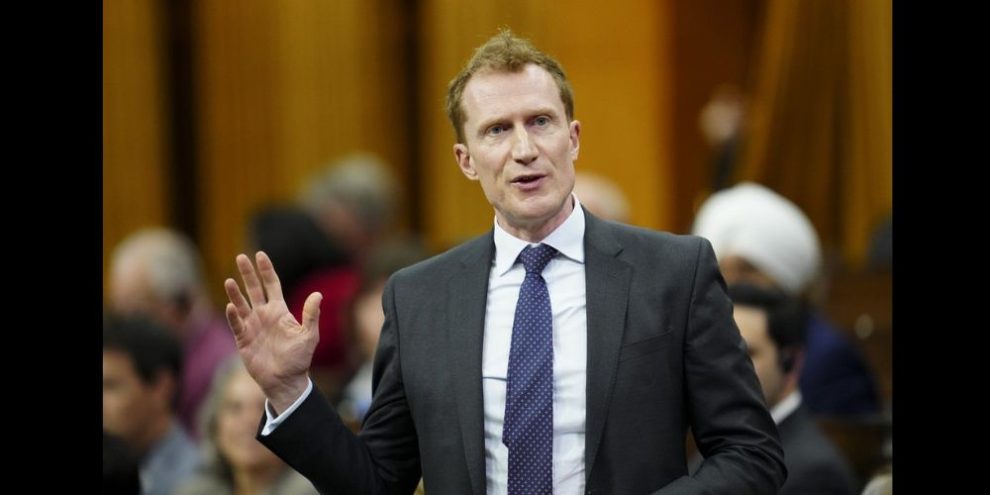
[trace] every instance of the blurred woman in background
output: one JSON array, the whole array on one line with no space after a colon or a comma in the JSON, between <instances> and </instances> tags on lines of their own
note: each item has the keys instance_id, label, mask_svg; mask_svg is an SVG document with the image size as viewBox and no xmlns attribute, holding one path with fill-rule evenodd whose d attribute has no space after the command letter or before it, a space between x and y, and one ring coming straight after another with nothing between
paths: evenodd
<instances>
[{"instance_id":1,"label":"blurred woman in background","mask_svg":"<svg viewBox=\"0 0 990 495\"><path fill-rule=\"evenodd\" d=\"M235 356L222 363L214 377L211 390L201 412L201 429L204 433L203 444L204 460L197 473L179 486L175 495L314 495L318 493L309 481L289 467L255 438L260 418L264 410L265 397L261 389L248 374L239 357Z\"/></svg>"}]
</instances>

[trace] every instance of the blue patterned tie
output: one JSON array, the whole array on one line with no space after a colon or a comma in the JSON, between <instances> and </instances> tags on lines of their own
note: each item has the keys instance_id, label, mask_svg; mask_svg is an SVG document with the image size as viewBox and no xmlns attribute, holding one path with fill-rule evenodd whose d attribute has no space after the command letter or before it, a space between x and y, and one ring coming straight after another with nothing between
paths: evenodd
<instances>
[{"instance_id":1,"label":"blue patterned tie","mask_svg":"<svg viewBox=\"0 0 990 495\"><path fill-rule=\"evenodd\" d=\"M542 272L548 262L557 252L554 248L541 244L537 247L527 246L518 257L525 266L526 275L521 287L514 320L507 376L506 403L502 441L508 448L508 495L552 495L553 380L552 314L548 291Z\"/></svg>"}]
</instances>

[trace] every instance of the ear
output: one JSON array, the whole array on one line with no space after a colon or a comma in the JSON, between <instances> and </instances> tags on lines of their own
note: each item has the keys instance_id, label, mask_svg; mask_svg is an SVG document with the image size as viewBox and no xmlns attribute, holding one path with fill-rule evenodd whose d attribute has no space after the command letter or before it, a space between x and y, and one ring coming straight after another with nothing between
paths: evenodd
<instances>
[{"instance_id":1,"label":"ear","mask_svg":"<svg viewBox=\"0 0 990 495\"><path fill-rule=\"evenodd\" d=\"M796 384L803 366L805 353L801 348L791 347L781 351L782 369L788 380L793 379Z\"/></svg>"},{"instance_id":2,"label":"ear","mask_svg":"<svg viewBox=\"0 0 990 495\"><path fill-rule=\"evenodd\" d=\"M474 181L478 180L478 174L473 165L473 162L466 144L458 143L453 146L453 150L457 164L464 175L470 180Z\"/></svg>"},{"instance_id":3,"label":"ear","mask_svg":"<svg viewBox=\"0 0 990 495\"><path fill-rule=\"evenodd\" d=\"M572 161L578 159L580 145L579 142L579 138L581 130L581 123L577 120L575 120L570 123L569 129L570 139L570 152Z\"/></svg>"},{"instance_id":4,"label":"ear","mask_svg":"<svg viewBox=\"0 0 990 495\"><path fill-rule=\"evenodd\" d=\"M170 371L161 368L156 374L152 383L152 387L155 398L155 400L171 411L175 402L178 391L177 377Z\"/></svg>"}]
</instances>

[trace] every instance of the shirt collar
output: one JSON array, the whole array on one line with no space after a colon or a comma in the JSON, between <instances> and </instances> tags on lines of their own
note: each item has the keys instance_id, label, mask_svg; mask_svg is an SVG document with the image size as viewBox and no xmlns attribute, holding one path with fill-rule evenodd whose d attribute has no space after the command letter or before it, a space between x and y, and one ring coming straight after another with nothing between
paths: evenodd
<instances>
[{"instance_id":1,"label":"shirt collar","mask_svg":"<svg viewBox=\"0 0 990 495\"><path fill-rule=\"evenodd\" d=\"M796 390L790 394L773 407L770 412L775 424L780 424L785 419L798 409L801 403L801 396L800 391Z\"/></svg>"},{"instance_id":2,"label":"shirt collar","mask_svg":"<svg viewBox=\"0 0 990 495\"><path fill-rule=\"evenodd\" d=\"M584 245L585 217L581 205L576 196L572 194L574 202L574 208L566 220L540 242L554 248L561 254L570 259L579 263L584 263ZM497 276L502 276L514 265L520 253L526 246L540 244L528 242L513 236L506 231L499 225L496 217L494 224L494 241L496 250L495 259L495 272Z\"/></svg>"}]
</instances>

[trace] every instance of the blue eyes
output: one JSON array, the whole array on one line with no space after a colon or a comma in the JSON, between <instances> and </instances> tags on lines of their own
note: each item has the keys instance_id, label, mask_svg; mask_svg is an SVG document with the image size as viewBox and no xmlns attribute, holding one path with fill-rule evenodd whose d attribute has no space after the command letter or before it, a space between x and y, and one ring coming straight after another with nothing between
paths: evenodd
<instances>
[{"instance_id":1,"label":"blue eyes","mask_svg":"<svg viewBox=\"0 0 990 495\"><path fill-rule=\"evenodd\" d=\"M497 124L488 128L485 134L489 136L497 136L509 130L510 126L503 124ZM551 124L551 119L546 116L541 116L531 120L531 125L538 127L545 127Z\"/></svg>"}]
</instances>

